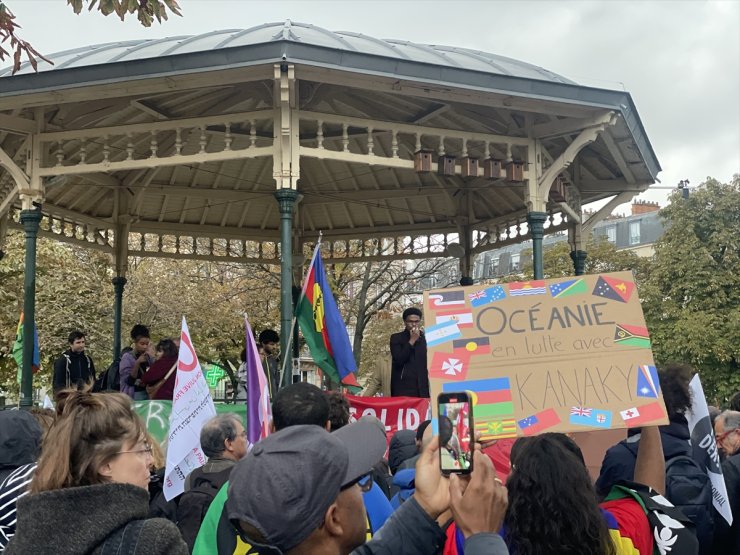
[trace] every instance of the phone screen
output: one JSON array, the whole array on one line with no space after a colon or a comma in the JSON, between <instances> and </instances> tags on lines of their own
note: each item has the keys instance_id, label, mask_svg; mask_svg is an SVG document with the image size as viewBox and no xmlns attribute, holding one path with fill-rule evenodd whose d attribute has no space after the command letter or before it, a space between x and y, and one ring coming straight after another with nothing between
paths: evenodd
<instances>
[{"instance_id":1,"label":"phone screen","mask_svg":"<svg viewBox=\"0 0 740 555\"><path fill-rule=\"evenodd\" d=\"M472 451L470 423L471 419L471 406L469 396L464 393L459 394L440 394L438 401L440 456L440 466L442 471L446 473L470 473L472 465Z\"/></svg>"}]
</instances>

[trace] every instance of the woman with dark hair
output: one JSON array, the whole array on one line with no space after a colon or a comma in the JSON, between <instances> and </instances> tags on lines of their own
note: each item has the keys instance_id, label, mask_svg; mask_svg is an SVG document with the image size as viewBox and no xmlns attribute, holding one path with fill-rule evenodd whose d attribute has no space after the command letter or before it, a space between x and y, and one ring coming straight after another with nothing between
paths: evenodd
<instances>
[{"instance_id":1,"label":"woman with dark hair","mask_svg":"<svg viewBox=\"0 0 740 555\"><path fill-rule=\"evenodd\" d=\"M149 399L154 400L172 400L173 396L176 378L176 368L178 360L179 350L175 343L172 339L162 339L157 345L155 351L155 361L144 374L141 379L142 383L146 386L149 393Z\"/></svg>"},{"instance_id":2,"label":"woman with dark hair","mask_svg":"<svg viewBox=\"0 0 740 555\"><path fill-rule=\"evenodd\" d=\"M151 347L149 330L145 325L137 324L132 329L130 335L133 343L131 351L123 354L119 365L120 385L120 391L135 400L144 400L148 399L145 386L141 383L141 377L153 362L153 353L150 353Z\"/></svg>"},{"instance_id":3,"label":"woman with dark hair","mask_svg":"<svg viewBox=\"0 0 740 555\"><path fill-rule=\"evenodd\" d=\"M187 548L174 524L164 519L147 519L149 508L148 486L152 459L152 450L146 439L144 426L133 410L129 398L119 393L100 394L74 390L63 390L58 398L57 411L58 416L44 440L43 451L30 488L30 493L18 501L16 533L5 552L9 555L35 553L100 553L165 554L186 555Z\"/></svg>"},{"instance_id":4,"label":"woman with dark hair","mask_svg":"<svg viewBox=\"0 0 740 555\"><path fill-rule=\"evenodd\" d=\"M565 449L557 434L546 434L518 440L511 452L512 471L507 482L509 504L504 523L506 541L512 554L521 555L552 555L578 553L597 555L610 555L616 553L606 522L598 506L594 489L586 467L571 451Z\"/></svg>"}]
</instances>

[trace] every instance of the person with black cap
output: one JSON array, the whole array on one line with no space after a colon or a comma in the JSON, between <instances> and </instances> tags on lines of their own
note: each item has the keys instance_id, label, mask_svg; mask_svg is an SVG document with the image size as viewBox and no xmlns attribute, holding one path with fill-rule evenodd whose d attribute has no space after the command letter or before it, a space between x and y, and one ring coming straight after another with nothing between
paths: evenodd
<instances>
[{"instance_id":1,"label":"person with black cap","mask_svg":"<svg viewBox=\"0 0 740 555\"><path fill-rule=\"evenodd\" d=\"M370 474L373 465L382 457L386 443L382 424L376 418L366 417L331 434L317 426L293 426L280 431L259 442L232 472L226 506L229 518L251 548L250 553L298 555L306 553L320 553L330 555L358 555L387 554L421 555L438 552L444 544L445 535L435 519L451 506L466 536L465 551L470 555L505 555L507 551L502 539L496 533L506 508L506 489L495 480L495 472L478 449L475 474L465 488L459 480L450 485L440 472L437 454L438 442L431 442L422 454L417 469L417 487L415 495L399 508L370 542L364 545L366 520L361 491L371 483Z\"/></svg>"},{"instance_id":2,"label":"person with black cap","mask_svg":"<svg viewBox=\"0 0 740 555\"><path fill-rule=\"evenodd\" d=\"M411 307L404 310L402 315L405 326L404 331L391 335L390 340L390 348L392 357L391 380L391 396L403 396L428 398L430 396L427 363L427 346L423 331L421 327L422 313L418 308Z\"/></svg>"}]
</instances>

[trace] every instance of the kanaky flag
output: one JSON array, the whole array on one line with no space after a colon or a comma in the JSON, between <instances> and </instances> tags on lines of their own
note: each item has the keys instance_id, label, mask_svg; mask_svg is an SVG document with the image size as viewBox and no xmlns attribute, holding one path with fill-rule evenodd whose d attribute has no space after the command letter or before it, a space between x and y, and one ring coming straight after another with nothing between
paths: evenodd
<instances>
[{"instance_id":1,"label":"kanaky flag","mask_svg":"<svg viewBox=\"0 0 740 555\"><path fill-rule=\"evenodd\" d=\"M296 315L301 331L316 364L334 381L356 390L360 387L354 375L357 368L344 321L340 314L335 300L326 278L318 244L315 249L311 263L303 285L302 295L296 308Z\"/></svg>"},{"instance_id":2,"label":"kanaky flag","mask_svg":"<svg viewBox=\"0 0 740 555\"><path fill-rule=\"evenodd\" d=\"M594 295L624 303L628 302L635 287L634 283L629 281L605 276L600 276L592 293Z\"/></svg>"},{"instance_id":3,"label":"kanaky flag","mask_svg":"<svg viewBox=\"0 0 740 555\"><path fill-rule=\"evenodd\" d=\"M12 356L18 365L17 376L17 383L20 384L22 380L23 354L24 340L24 314L21 312L17 329L16 338L12 350ZM40 368L40 357L38 335L38 331L34 323L34 344L32 362L32 373L34 374L38 372Z\"/></svg>"}]
</instances>

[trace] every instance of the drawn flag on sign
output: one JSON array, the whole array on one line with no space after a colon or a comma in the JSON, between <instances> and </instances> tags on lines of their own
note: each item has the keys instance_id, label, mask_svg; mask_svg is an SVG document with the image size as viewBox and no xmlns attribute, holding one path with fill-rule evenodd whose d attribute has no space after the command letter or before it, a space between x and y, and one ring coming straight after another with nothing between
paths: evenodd
<instances>
[{"instance_id":1,"label":"drawn flag on sign","mask_svg":"<svg viewBox=\"0 0 740 555\"><path fill-rule=\"evenodd\" d=\"M592 294L597 296L625 303L628 302L635 287L634 283L624 280L617 279L606 276L600 276L598 279Z\"/></svg>"},{"instance_id":2,"label":"drawn flag on sign","mask_svg":"<svg viewBox=\"0 0 740 555\"><path fill-rule=\"evenodd\" d=\"M452 321L449 321L426 328L425 335L427 346L434 346L462 337L462 333L459 328L456 322Z\"/></svg>"},{"instance_id":3,"label":"drawn flag on sign","mask_svg":"<svg viewBox=\"0 0 740 555\"><path fill-rule=\"evenodd\" d=\"M549 285L550 293L553 298L560 298L582 293L588 293L588 286L584 279L575 279L573 280L569 280Z\"/></svg>"},{"instance_id":4,"label":"drawn flag on sign","mask_svg":"<svg viewBox=\"0 0 740 555\"><path fill-rule=\"evenodd\" d=\"M516 437L516 421L513 419L481 419L475 416L475 431L480 434L480 441L488 441Z\"/></svg>"},{"instance_id":5,"label":"drawn flag on sign","mask_svg":"<svg viewBox=\"0 0 740 555\"><path fill-rule=\"evenodd\" d=\"M476 308L482 306L505 299L506 295L504 288L500 285L496 285L476 292L468 295L472 307Z\"/></svg>"},{"instance_id":6,"label":"drawn flag on sign","mask_svg":"<svg viewBox=\"0 0 740 555\"><path fill-rule=\"evenodd\" d=\"M655 366L643 365L638 366L637 381L637 396L642 397L657 398L660 391L660 387L657 369Z\"/></svg>"},{"instance_id":7,"label":"drawn flag on sign","mask_svg":"<svg viewBox=\"0 0 740 555\"><path fill-rule=\"evenodd\" d=\"M583 426L605 428L610 428L612 421L612 415L610 411L581 407L572 407L570 413L569 421L571 424Z\"/></svg>"},{"instance_id":8,"label":"drawn flag on sign","mask_svg":"<svg viewBox=\"0 0 740 555\"><path fill-rule=\"evenodd\" d=\"M535 435L560 423L560 419L555 410L550 408L518 421L517 423L525 436Z\"/></svg>"},{"instance_id":9,"label":"drawn flag on sign","mask_svg":"<svg viewBox=\"0 0 740 555\"><path fill-rule=\"evenodd\" d=\"M460 328L464 328L473 327L473 316L471 311L467 309L456 309L458 310L453 310L436 313L436 324L439 324L450 321L457 323Z\"/></svg>"},{"instance_id":10,"label":"drawn flag on sign","mask_svg":"<svg viewBox=\"0 0 740 555\"><path fill-rule=\"evenodd\" d=\"M520 296L546 294L547 289L544 280L538 280L534 281L509 283L509 293L511 297Z\"/></svg>"},{"instance_id":11,"label":"drawn flag on sign","mask_svg":"<svg viewBox=\"0 0 740 555\"><path fill-rule=\"evenodd\" d=\"M620 345L640 347L643 348L650 348L651 344L647 328L624 324L617 324L615 332L614 341Z\"/></svg>"},{"instance_id":12,"label":"drawn flag on sign","mask_svg":"<svg viewBox=\"0 0 740 555\"><path fill-rule=\"evenodd\" d=\"M489 337L478 337L480 338L460 339L453 340L453 349L456 354L472 354L476 355L487 354L491 354Z\"/></svg>"},{"instance_id":13,"label":"drawn flag on sign","mask_svg":"<svg viewBox=\"0 0 740 555\"><path fill-rule=\"evenodd\" d=\"M665 417L666 414L658 401L638 407L633 407L623 411L620 411L620 415L629 428L639 426Z\"/></svg>"},{"instance_id":14,"label":"drawn flag on sign","mask_svg":"<svg viewBox=\"0 0 740 555\"><path fill-rule=\"evenodd\" d=\"M446 307L463 306L465 305L465 295L463 290L450 290L448 291L436 291L428 295L430 308L437 309Z\"/></svg>"},{"instance_id":15,"label":"drawn flag on sign","mask_svg":"<svg viewBox=\"0 0 740 555\"><path fill-rule=\"evenodd\" d=\"M469 360L469 356L463 355L435 352L429 370L429 376L433 378L449 380L464 380L468 372Z\"/></svg>"},{"instance_id":16,"label":"drawn flag on sign","mask_svg":"<svg viewBox=\"0 0 740 555\"><path fill-rule=\"evenodd\" d=\"M474 417L483 419L495 417L510 416L514 414L514 410L510 387L509 377L502 377L442 384L442 392L454 392L464 390L470 391L474 407Z\"/></svg>"}]
</instances>

